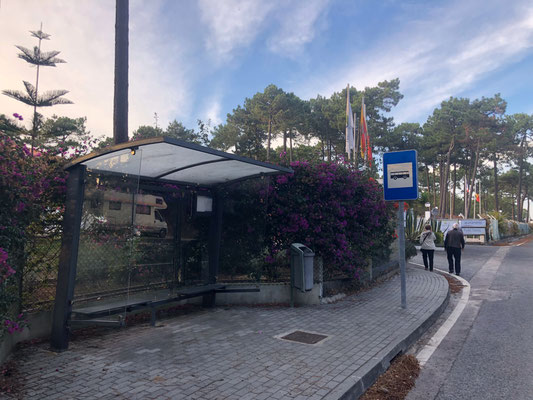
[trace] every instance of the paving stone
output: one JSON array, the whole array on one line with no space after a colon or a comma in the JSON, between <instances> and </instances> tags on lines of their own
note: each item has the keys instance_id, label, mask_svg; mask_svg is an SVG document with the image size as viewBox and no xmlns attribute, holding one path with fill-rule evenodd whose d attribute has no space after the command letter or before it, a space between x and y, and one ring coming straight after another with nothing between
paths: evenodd
<instances>
[{"instance_id":1,"label":"paving stone","mask_svg":"<svg viewBox=\"0 0 533 400\"><path fill-rule=\"evenodd\" d=\"M165 321L156 329L144 325L109 332L105 335L71 342L69 351L57 354L48 352L48 343L20 350L17 355L20 373L26 377L25 398L90 398L91 394L103 394L101 398L124 399L136 398L173 399L253 399L267 398L278 399L300 398L313 399L327 397L346 381L380 353L395 345L423 322L445 301L448 291L447 283L442 276L411 268L407 268L407 310L400 308L400 284L398 275L369 291L345 298L332 304L291 308L245 307L222 307L189 314ZM306 330L330 336L323 343L313 346L276 339L275 336L295 330Z\"/></svg>"}]
</instances>

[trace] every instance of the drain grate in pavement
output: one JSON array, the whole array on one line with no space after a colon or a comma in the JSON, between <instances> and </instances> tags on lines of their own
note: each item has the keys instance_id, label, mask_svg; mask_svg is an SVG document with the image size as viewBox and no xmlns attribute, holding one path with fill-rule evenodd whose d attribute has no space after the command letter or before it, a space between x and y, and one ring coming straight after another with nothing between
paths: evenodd
<instances>
[{"instance_id":1,"label":"drain grate in pavement","mask_svg":"<svg viewBox=\"0 0 533 400\"><path fill-rule=\"evenodd\" d=\"M295 331L291 333L281 337L281 339L307 344L316 344L328 337L327 335L324 335L313 333L302 331Z\"/></svg>"}]
</instances>

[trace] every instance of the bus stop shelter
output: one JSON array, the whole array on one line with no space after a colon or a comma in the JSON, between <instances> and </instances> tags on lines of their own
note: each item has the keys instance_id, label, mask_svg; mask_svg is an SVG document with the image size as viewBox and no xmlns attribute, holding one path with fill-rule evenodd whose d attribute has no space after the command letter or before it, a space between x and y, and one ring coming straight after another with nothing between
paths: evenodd
<instances>
[{"instance_id":1,"label":"bus stop shelter","mask_svg":"<svg viewBox=\"0 0 533 400\"><path fill-rule=\"evenodd\" d=\"M291 173L292 169L258 161L171 138L160 137L119 144L79 158L65 167L68 172L63 228L52 330L51 345L54 350L61 351L68 348L69 335L74 321L90 323L99 317L151 307L154 319L154 307L192 297L202 296L204 305L214 305L215 293L230 289L217 283L221 238L223 201L222 190L224 186L248 179L283 173ZM204 247L197 244L202 231L206 239Z\"/></svg>"}]
</instances>

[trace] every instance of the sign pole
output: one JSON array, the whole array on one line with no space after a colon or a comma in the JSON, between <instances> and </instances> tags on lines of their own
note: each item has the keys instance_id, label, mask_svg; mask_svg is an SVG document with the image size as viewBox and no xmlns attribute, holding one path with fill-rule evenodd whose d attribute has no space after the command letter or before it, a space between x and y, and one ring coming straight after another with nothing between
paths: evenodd
<instances>
[{"instance_id":1,"label":"sign pole","mask_svg":"<svg viewBox=\"0 0 533 400\"><path fill-rule=\"evenodd\" d=\"M399 250L399 260L401 280L401 307L405 310L407 306L406 299L406 275L405 252L405 242L404 221L404 217L403 202L399 202L398 211L398 228Z\"/></svg>"},{"instance_id":2,"label":"sign pole","mask_svg":"<svg viewBox=\"0 0 533 400\"><path fill-rule=\"evenodd\" d=\"M416 150L389 152L383 154L383 173L384 201L399 201L397 221L398 225L397 231L398 235L399 255L399 260L401 283L401 308L407 309L406 292L406 272L405 239L404 212L403 201L418 199L417 153Z\"/></svg>"}]
</instances>

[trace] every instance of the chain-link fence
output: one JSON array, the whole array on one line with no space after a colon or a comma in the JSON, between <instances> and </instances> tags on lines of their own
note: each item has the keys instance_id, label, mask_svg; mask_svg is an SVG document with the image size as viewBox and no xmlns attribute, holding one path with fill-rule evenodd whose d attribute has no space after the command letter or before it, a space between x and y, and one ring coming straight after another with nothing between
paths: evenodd
<instances>
[{"instance_id":1,"label":"chain-link fence","mask_svg":"<svg viewBox=\"0 0 533 400\"><path fill-rule=\"evenodd\" d=\"M207 245L199 241L189 240L181 242L181 246L172 238L163 238L147 236L137 236L127 239L109 231L109 234L95 237L85 233L80 238L75 288L75 302L98 300L110 297L117 297L141 291L164 289L176 289L180 287L200 284L207 281L208 268ZM25 312L52 309L55 297L61 241L42 238L28 244L29 254L22 281L22 307Z\"/></svg>"},{"instance_id":2,"label":"chain-link fence","mask_svg":"<svg viewBox=\"0 0 533 400\"><path fill-rule=\"evenodd\" d=\"M147 191L137 182L106 179L94 174L88 174L83 206L74 297L76 303L100 301L146 291L171 290L207 282L209 269L208 244L210 217L195 213L195 191ZM290 282L290 249L273 254L266 245L268 180L256 180L228 188L224 194L222 239L217 280L221 282ZM25 310L50 308L54 303L61 239L40 237L29 244L30 254L23 281L23 306ZM326 265L319 269L319 262L314 262L314 282L354 277L352 273L333 269Z\"/></svg>"},{"instance_id":3,"label":"chain-link fence","mask_svg":"<svg viewBox=\"0 0 533 400\"><path fill-rule=\"evenodd\" d=\"M61 243L60 238L55 235L48 237L40 236L32 238L26 242L26 247L25 251L27 255L25 266L23 268L21 297L22 305L22 310L26 312L52 308L55 297L56 291L57 276Z\"/></svg>"}]
</instances>

